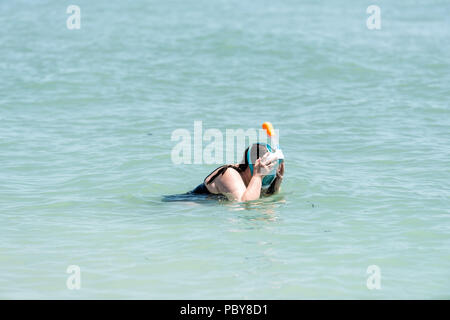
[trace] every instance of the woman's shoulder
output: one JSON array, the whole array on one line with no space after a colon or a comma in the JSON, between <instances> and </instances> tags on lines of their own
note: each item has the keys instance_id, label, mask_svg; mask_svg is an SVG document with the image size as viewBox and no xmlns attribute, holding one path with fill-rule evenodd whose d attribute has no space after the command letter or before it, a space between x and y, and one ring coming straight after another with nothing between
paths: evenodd
<instances>
[{"instance_id":1,"label":"woman's shoulder","mask_svg":"<svg viewBox=\"0 0 450 320\"><path fill-rule=\"evenodd\" d=\"M226 176L227 178L239 175L240 177L238 169L235 165L222 165L211 172L204 180L204 184L209 184L213 182L216 178Z\"/></svg>"},{"instance_id":2,"label":"woman's shoulder","mask_svg":"<svg viewBox=\"0 0 450 320\"><path fill-rule=\"evenodd\" d=\"M230 165L230 166L225 167L223 172L222 177L240 177L240 174L238 170L235 166Z\"/></svg>"}]
</instances>

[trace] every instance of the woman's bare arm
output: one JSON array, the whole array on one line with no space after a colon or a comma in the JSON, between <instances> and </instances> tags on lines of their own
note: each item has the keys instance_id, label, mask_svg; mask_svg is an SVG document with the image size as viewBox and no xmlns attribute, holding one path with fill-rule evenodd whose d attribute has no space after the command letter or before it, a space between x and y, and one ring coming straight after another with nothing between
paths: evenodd
<instances>
[{"instance_id":1,"label":"woman's bare arm","mask_svg":"<svg viewBox=\"0 0 450 320\"><path fill-rule=\"evenodd\" d=\"M229 200L236 201L246 201L255 200L259 198L262 184L262 179L260 175L253 175L247 187L245 185L240 175L236 170L230 168L225 171L223 175L217 178L215 182L219 192L225 195Z\"/></svg>"},{"instance_id":2,"label":"woman's bare arm","mask_svg":"<svg viewBox=\"0 0 450 320\"><path fill-rule=\"evenodd\" d=\"M255 163L254 168L254 172L252 177L247 187L245 185L239 173L235 170L231 168L227 169L222 176L218 177L216 183L217 188L218 186L218 191L227 196L228 200L243 201L249 201L259 199L261 194L262 178L263 174L270 171L274 164L265 165L258 159Z\"/></svg>"}]
</instances>

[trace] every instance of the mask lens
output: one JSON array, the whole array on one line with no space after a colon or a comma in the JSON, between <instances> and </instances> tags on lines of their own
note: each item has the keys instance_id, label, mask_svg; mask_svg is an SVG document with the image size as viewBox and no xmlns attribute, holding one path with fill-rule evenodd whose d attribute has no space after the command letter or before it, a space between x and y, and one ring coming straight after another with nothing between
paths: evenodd
<instances>
[{"instance_id":1,"label":"mask lens","mask_svg":"<svg viewBox=\"0 0 450 320\"><path fill-rule=\"evenodd\" d=\"M265 187L270 185L273 181L275 177L275 175L268 175L264 176L264 177L262 181L262 185Z\"/></svg>"}]
</instances>

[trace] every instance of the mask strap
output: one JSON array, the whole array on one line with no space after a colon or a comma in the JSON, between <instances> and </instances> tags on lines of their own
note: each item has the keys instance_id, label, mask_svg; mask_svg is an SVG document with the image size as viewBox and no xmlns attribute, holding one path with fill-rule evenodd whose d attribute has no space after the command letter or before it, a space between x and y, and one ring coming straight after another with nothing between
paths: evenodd
<instances>
[{"instance_id":1,"label":"mask strap","mask_svg":"<svg viewBox=\"0 0 450 320\"><path fill-rule=\"evenodd\" d=\"M253 166L251 162L250 156L251 148L248 148L247 157L247 161L251 171L251 176L253 176Z\"/></svg>"}]
</instances>

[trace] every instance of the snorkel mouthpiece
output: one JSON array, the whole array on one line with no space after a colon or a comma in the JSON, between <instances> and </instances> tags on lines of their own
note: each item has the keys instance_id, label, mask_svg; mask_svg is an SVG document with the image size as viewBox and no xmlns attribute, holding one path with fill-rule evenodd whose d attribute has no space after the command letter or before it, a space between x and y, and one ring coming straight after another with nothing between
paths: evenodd
<instances>
[{"instance_id":1,"label":"snorkel mouthpiece","mask_svg":"<svg viewBox=\"0 0 450 320\"><path fill-rule=\"evenodd\" d=\"M272 124L269 122L264 122L262 125L262 127L266 132L269 137L275 136L274 135L274 130Z\"/></svg>"},{"instance_id":2,"label":"snorkel mouthpiece","mask_svg":"<svg viewBox=\"0 0 450 320\"><path fill-rule=\"evenodd\" d=\"M269 163L276 161L276 164L270 173L264 176L262 180L262 188L268 188L272 183L276 177L276 173L279 165L284 161L284 156L278 144L274 149L270 144L256 143L257 145L261 145L265 146L269 154L267 156L265 160L268 164ZM275 136L276 134L272 124L269 122L264 122L261 127L266 131L267 135L271 140L272 144L275 140ZM247 159L248 166L250 167L251 174L253 177L253 164L251 158L251 147L249 147L246 155ZM258 153L256 157L259 157Z\"/></svg>"},{"instance_id":3,"label":"snorkel mouthpiece","mask_svg":"<svg viewBox=\"0 0 450 320\"><path fill-rule=\"evenodd\" d=\"M276 165L269 175L265 176L263 179L263 187L268 184L270 185L276 177L276 173L279 166L284 160L284 155L278 143L279 137L276 136L276 133L271 122L264 122L261 127L266 131L267 135L270 139L273 146L276 144L276 147L271 148L269 144L267 144L268 149L270 153L266 160L269 164L274 161L277 161Z\"/></svg>"},{"instance_id":4,"label":"snorkel mouthpiece","mask_svg":"<svg viewBox=\"0 0 450 320\"><path fill-rule=\"evenodd\" d=\"M276 136L276 133L274 129L272 124L269 122L265 122L262 124L262 128L266 131L268 137L270 138L272 146L273 146L270 151L274 154L270 155L267 161L271 162L276 159L278 160L282 160L281 163L284 159L284 156L280 148L279 143L279 137Z\"/></svg>"}]
</instances>

